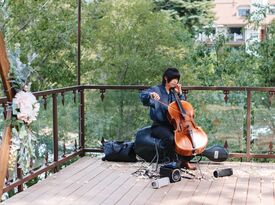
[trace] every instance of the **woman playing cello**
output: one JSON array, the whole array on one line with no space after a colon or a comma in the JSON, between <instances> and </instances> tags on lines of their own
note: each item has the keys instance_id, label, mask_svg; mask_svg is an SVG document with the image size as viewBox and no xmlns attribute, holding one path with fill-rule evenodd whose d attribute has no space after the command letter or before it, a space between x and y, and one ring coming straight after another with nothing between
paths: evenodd
<instances>
[{"instance_id":1,"label":"woman playing cello","mask_svg":"<svg viewBox=\"0 0 275 205\"><path fill-rule=\"evenodd\" d=\"M170 122L167 115L168 109L168 105L177 100L176 99L175 96L171 90L172 88L176 92L180 100L184 100L184 96L182 95L181 84L179 84L180 75L179 71L175 68L167 68L164 72L162 78L162 82L160 85L154 86L142 91L140 95L140 98L143 104L150 107L150 117L153 122L151 128L152 136L161 140L162 145L165 149L165 156L169 158L170 161L177 161L177 156L175 152L175 142L174 138L175 128ZM181 167L193 170L197 168L188 162L194 157L190 156L180 156L181 160Z\"/></svg>"}]
</instances>

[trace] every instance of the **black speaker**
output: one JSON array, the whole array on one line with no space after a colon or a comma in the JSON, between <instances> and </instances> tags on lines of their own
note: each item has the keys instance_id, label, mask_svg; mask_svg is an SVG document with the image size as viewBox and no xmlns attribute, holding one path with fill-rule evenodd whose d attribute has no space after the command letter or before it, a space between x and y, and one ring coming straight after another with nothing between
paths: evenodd
<instances>
[{"instance_id":1,"label":"black speaker","mask_svg":"<svg viewBox=\"0 0 275 205\"><path fill-rule=\"evenodd\" d=\"M180 169L173 169L162 166L160 168L160 175L161 179L163 177L168 177L170 181L170 183L172 183L176 182L181 181L181 173Z\"/></svg>"},{"instance_id":2,"label":"black speaker","mask_svg":"<svg viewBox=\"0 0 275 205\"><path fill-rule=\"evenodd\" d=\"M220 177L229 176L233 175L233 171L232 168L227 168L225 169L215 170L213 173L214 177L217 177L215 178Z\"/></svg>"}]
</instances>

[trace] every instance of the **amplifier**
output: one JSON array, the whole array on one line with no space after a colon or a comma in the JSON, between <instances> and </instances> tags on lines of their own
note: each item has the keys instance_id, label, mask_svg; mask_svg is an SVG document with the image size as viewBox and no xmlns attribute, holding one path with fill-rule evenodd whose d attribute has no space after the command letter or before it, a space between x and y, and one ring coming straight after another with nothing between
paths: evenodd
<instances>
[{"instance_id":1,"label":"amplifier","mask_svg":"<svg viewBox=\"0 0 275 205\"><path fill-rule=\"evenodd\" d=\"M168 177L171 183L172 183L176 182L181 181L181 173L180 169L166 168L168 167L161 166L160 169L160 176L161 178L166 177Z\"/></svg>"}]
</instances>

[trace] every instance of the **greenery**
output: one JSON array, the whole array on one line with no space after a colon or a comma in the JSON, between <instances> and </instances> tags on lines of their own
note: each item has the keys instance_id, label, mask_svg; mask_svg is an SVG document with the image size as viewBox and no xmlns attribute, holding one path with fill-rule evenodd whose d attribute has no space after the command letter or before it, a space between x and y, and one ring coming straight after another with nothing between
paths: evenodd
<instances>
[{"instance_id":1,"label":"greenery","mask_svg":"<svg viewBox=\"0 0 275 205\"><path fill-rule=\"evenodd\" d=\"M151 1L143 0L138 1L117 0L113 1L104 1L98 4L89 4L84 8L83 15L84 20L83 23L83 54L82 56L83 66L84 77L83 82L91 82L95 84L151 84L159 81L154 76L160 76L164 68L168 65L175 66L188 73L189 68L184 66L184 62L192 44L192 40L187 32L181 24L172 20L168 15L162 12L153 12L154 6ZM143 75L152 76L153 78L146 77Z\"/></svg>"},{"instance_id":2,"label":"greenery","mask_svg":"<svg viewBox=\"0 0 275 205\"><path fill-rule=\"evenodd\" d=\"M211 25L214 19L214 14L211 10L213 7L213 1L209 0L154 0L154 1L156 5L156 9L157 11L162 10L166 11L175 19L180 21L183 25L187 27L189 31L193 34L195 34L198 32L203 31L205 26Z\"/></svg>"},{"instance_id":3,"label":"greenery","mask_svg":"<svg viewBox=\"0 0 275 205\"><path fill-rule=\"evenodd\" d=\"M187 86L246 86L275 87L275 21L267 26L266 38L249 46L250 53L247 46L235 47L228 46L226 36L219 35L210 46L196 41L199 32L207 32L212 23L214 16L211 11L212 1L204 0L82 0L81 48L81 83L86 84L129 85L154 85L160 83L163 71L168 66L177 67L182 74L181 83ZM17 89L22 88L21 80L31 77L33 91L76 85L77 15L77 0L26 0L22 1L0 0L0 30L4 35L13 72L13 65L24 69L28 67L31 73L22 72L18 73L11 72L10 77ZM137 130L151 124L147 109L139 102L139 91L106 90L103 101L98 90L85 91L85 142L87 147L99 147L101 138L112 140L133 140ZM195 109L196 122L208 134L209 146L228 142L230 152L246 152L246 92L230 92L228 102L224 101L224 94L219 91L208 92L204 91L192 91L187 94L187 99ZM274 122L275 102L271 103L269 93L255 92L252 97L251 142L251 152L260 153L269 153L269 143L274 141L275 126ZM63 156L63 145L66 144L66 153L72 152L79 135L79 94L77 94L75 103L73 93L65 93L63 106L62 96L58 94L58 143L59 157ZM39 98L41 107L38 119L32 125L32 131L36 134L35 157L32 162L34 169L45 162L45 155L49 154L49 162L53 161L52 131L52 101L50 95L46 100ZM267 8L262 8L247 21L257 29L261 24L263 11ZM42 175L28 182L27 186L37 182ZM0 125L2 129L4 123L2 114ZM12 77L20 76L17 80ZM11 173L10 178L15 178Z\"/></svg>"},{"instance_id":4,"label":"greenery","mask_svg":"<svg viewBox=\"0 0 275 205\"><path fill-rule=\"evenodd\" d=\"M4 23L1 28L5 36L7 47L13 50L15 45L20 46L21 52L21 60L27 64L27 56L33 53L37 54L36 59L32 62L32 66L35 67L35 71L38 73L37 79L40 83L33 83L33 89L38 90L42 90L46 88L61 87L76 84L75 60L75 56L77 21L75 15L76 6L75 1L61 0L52 1L48 0L41 0L35 1L28 0L24 1L2 1L2 5L0 4L2 11L2 18L4 18Z\"/></svg>"},{"instance_id":5,"label":"greenery","mask_svg":"<svg viewBox=\"0 0 275 205\"><path fill-rule=\"evenodd\" d=\"M106 84L127 85L131 84L152 85L160 83L163 70L169 66L177 67L183 75L181 81L183 85L198 86L275 86L275 67L274 63L275 37L275 23L268 25L266 39L260 42L255 42L249 49L253 52L247 52L247 46L231 47L227 45L227 39L223 36L218 36L211 46L197 42L195 36L211 24L214 15L210 12L212 5L211 1L155 0L100 0L94 1L82 0L81 80L82 84ZM22 1L0 0L0 28L4 35L9 50L20 50L17 57L22 61L24 65L29 65L30 59L33 70L32 91L42 90L75 85L77 73L76 64L77 34L77 4L75 0L26 0ZM98 90L85 93L85 114L87 146L98 146L101 138L114 139L133 139L135 131L139 128L150 124L148 117L148 110L139 103L138 91L111 91L107 90L102 103ZM209 135L210 143L217 143L222 144L226 138L232 151L245 152L245 126L246 92L233 92L229 94L229 102L225 103L223 94L219 92L193 92L188 95L188 99L194 106L197 116L196 121ZM58 106L60 146L63 138L71 143L77 138L78 130L78 102L74 103L72 96L66 96L64 107L60 101ZM262 93L253 97L253 136L267 135L268 140L272 134L258 134L256 130L265 126L256 119L264 119L268 122L272 121L274 114L274 104L270 105L266 93ZM46 110L40 114L39 119L34 125L34 131L38 133L38 142L46 145L51 153L52 121L51 101L49 97ZM260 152L268 150L256 145L256 140L252 148ZM274 127L272 123L268 125L274 134ZM40 99L42 108L44 100Z\"/></svg>"}]
</instances>

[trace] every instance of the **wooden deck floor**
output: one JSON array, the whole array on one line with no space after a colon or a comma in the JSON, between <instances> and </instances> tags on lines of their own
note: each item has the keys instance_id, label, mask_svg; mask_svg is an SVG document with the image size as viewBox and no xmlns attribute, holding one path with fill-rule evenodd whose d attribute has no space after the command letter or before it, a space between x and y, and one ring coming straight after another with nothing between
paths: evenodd
<instances>
[{"instance_id":1,"label":"wooden deck floor","mask_svg":"<svg viewBox=\"0 0 275 205\"><path fill-rule=\"evenodd\" d=\"M157 189L151 187L151 179L141 178L131 174L141 166L141 163L127 163L103 162L99 158L91 157L84 157L66 168L33 186L21 193L2 203L8 205L80 205L105 204L107 205L116 204L126 205L129 204L141 205L139 204L158 204L181 205L188 204L192 205L197 204L211 205L216 204L238 204L257 205L261 204L268 205L275 204L275 164L228 162L217 164L202 163L200 167L204 177L200 180L198 177L184 178L179 182ZM213 171L219 168L227 168L232 167L234 173L231 177L213 178ZM200 176L200 171L194 171L195 176Z\"/></svg>"}]
</instances>

